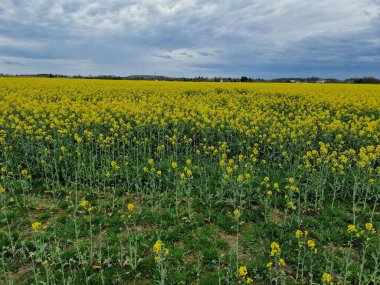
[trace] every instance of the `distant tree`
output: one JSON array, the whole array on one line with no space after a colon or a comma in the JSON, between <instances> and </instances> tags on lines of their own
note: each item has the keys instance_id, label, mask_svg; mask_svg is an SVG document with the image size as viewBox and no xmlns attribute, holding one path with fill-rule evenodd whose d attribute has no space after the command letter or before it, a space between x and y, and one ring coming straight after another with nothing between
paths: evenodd
<instances>
[{"instance_id":1,"label":"distant tree","mask_svg":"<svg viewBox=\"0 0 380 285\"><path fill-rule=\"evenodd\" d=\"M337 79L333 78L327 78L326 81L326 83L340 83L341 81Z\"/></svg>"},{"instance_id":2,"label":"distant tree","mask_svg":"<svg viewBox=\"0 0 380 285\"><path fill-rule=\"evenodd\" d=\"M240 80L242 82L248 82L248 77L244 76L242 76Z\"/></svg>"},{"instance_id":3,"label":"distant tree","mask_svg":"<svg viewBox=\"0 0 380 285\"><path fill-rule=\"evenodd\" d=\"M364 77L362 78L358 78L354 79L353 83L357 83L372 84L379 84L380 82L380 80L376 78L372 77Z\"/></svg>"}]
</instances>

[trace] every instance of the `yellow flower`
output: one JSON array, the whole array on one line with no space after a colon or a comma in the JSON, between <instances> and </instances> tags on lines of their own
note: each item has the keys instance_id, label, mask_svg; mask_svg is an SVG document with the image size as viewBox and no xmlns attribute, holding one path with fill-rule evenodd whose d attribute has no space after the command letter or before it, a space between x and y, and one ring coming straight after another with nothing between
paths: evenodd
<instances>
[{"instance_id":1,"label":"yellow flower","mask_svg":"<svg viewBox=\"0 0 380 285\"><path fill-rule=\"evenodd\" d=\"M247 277L246 280L246 284L253 284L253 279L249 277Z\"/></svg>"},{"instance_id":2,"label":"yellow flower","mask_svg":"<svg viewBox=\"0 0 380 285\"><path fill-rule=\"evenodd\" d=\"M127 205L127 209L130 213L131 212L134 210L135 206L134 204L130 203Z\"/></svg>"},{"instance_id":3,"label":"yellow flower","mask_svg":"<svg viewBox=\"0 0 380 285\"><path fill-rule=\"evenodd\" d=\"M266 192L267 196L272 196L273 192L270 190L269 190Z\"/></svg>"},{"instance_id":4,"label":"yellow flower","mask_svg":"<svg viewBox=\"0 0 380 285\"><path fill-rule=\"evenodd\" d=\"M154 159L150 158L152 159L148 159L148 163L149 165L153 165L154 163Z\"/></svg>"},{"instance_id":5,"label":"yellow flower","mask_svg":"<svg viewBox=\"0 0 380 285\"><path fill-rule=\"evenodd\" d=\"M245 277L248 273L247 268L246 266L240 266L239 269L239 274L241 277Z\"/></svg>"},{"instance_id":6,"label":"yellow flower","mask_svg":"<svg viewBox=\"0 0 380 285\"><path fill-rule=\"evenodd\" d=\"M187 158L186 163L188 166L191 165L192 162L189 158L188 160Z\"/></svg>"},{"instance_id":7,"label":"yellow flower","mask_svg":"<svg viewBox=\"0 0 380 285\"><path fill-rule=\"evenodd\" d=\"M272 268L273 263L272 262L268 262L266 265L266 266L270 271Z\"/></svg>"},{"instance_id":8,"label":"yellow flower","mask_svg":"<svg viewBox=\"0 0 380 285\"><path fill-rule=\"evenodd\" d=\"M293 185L292 185L288 188L291 190L297 192L299 192L299 188L297 186Z\"/></svg>"},{"instance_id":9,"label":"yellow flower","mask_svg":"<svg viewBox=\"0 0 380 285\"><path fill-rule=\"evenodd\" d=\"M32 224L32 229L36 232L37 232L41 229L42 225L42 223L38 221L37 221L33 223Z\"/></svg>"},{"instance_id":10,"label":"yellow flower","mask_svg":"<svg viewBox=\"0 0 380 285\"><path fill-rule=\"evenodd\" d=\"M374 227L372 223L366 223L365 226L366 229L371 232L374 233L375 231ZM1 194L1 190L0 192Z\"/></svg>"},{"instance_id":11,"label":"yellow flower","mask_svg":"<svg viewBox=\"0 0 380 285\"><path fill-rule=\"evenodd\" d=\"M172 162L171 166L172 166L173 169L177 168L178 166L177 162Z\"/></svg>"},{"instance_id":12,"label":"yellow flower","mask_svg":"<svg viewBox=\"0 0 380 285\"><path fill-rule=\"evenodd\" d=\"M114 170L119 170L120 169L120 165L119 167L116 161L111 161L111 165Z\"/></svg>"},{"instance_id":13,"label":"yellow flower","mask_svg":"<svg viewBox=\"0 0 380 285\"><path fill-rule=\"evenodd\" d=\"M237 209L236 208L233 212L234 216L239 217L240 215L240 211Z\"/></svg>"},{"instance_id":14,"label":"yellow flower","mask_svg":"<svg viewBox=\"0 0 380 285\"><path fill-rule=\"evenodd\" d=\"M83 199L80 203L80 207L81 206L86 210L90 212L90 210L91 212L93 208L92 208L90 203L88 202L90 201L84 200Z\"/></svg>"},{"instance_id":15,"label":"yellow flower","mask_svg":"<svg viewBox=\"0 0 380 285\"><path fill-rule=\"evenodd\" d=\"M292 184L296 181L295 180L293 177L289 177L291 178L288 178L288 182Z\"/></svg>"},{"instance_id":16,"label":"yellow flower","mask_svg":"<svg viewBox=\"0 0 380 285\"><path fill-rule=\"evenodd\" d=\"M307 241L307 245L310 249L314 249L315 248L315 244L314 240L311 240L311 239Z\"/></svg>"},{"instance_id":17,"label":"yellow flower","mask_svg":"<svg viewBox=\"0 0 380 285\"><path fill-rule=\"evenodd\" d=\"M163 246L164 245L162 241L161 240L157 240L153 247L153 251L157 256L160 253Z\"/></svg>"},{"instance_id":18,"label":"yellow flower","mask_svg":"<svg viewBox=\"0 0 380 285\"><path fill-rule=\"evenodd\" d=\"M324 272L322 276L322 281L330 285L333 285L332 278L330 274L325 272Z\"/></svg>"},{"instance_id":19,"label":"yellow flower","mask_svg":"<svg viewBox=\"0 0 380 285\"><path fill-rule=\"evenodd\" d=\"M160 170L156 171L157 176L158 175L161 175L163 173L161 172L163 171Z\"/></svg>"},{"instance_id":20,"label":"yellow flower","mask_svg":"<svg viewBox=\"0 0 380 285\"><path fill-rule=\"evenodd\" d=\"M295 237L299 239L300 238L303 236L303 232L300 230L296 230L295 235Z\"/></svg>"},{"instance_id":21,"label":"yellow flower","mask_svg":"<svg viewBox=\"0 0 380 285\"><path fill-rule=\"evenodd\" d=\"M351 233L353 233L357 232L357 228L354 226L356 225L350 224L347 226L347 231Z\"/></svg>"},{"instance_id":22,"label":"yellow flower","mask_svg":"<svg viewBox=\"0 0 380 285\"><path fill-rule=\"evenodd\" d=\"M24 169L24 170L21 171L21 174L25 176L28 174L28 171Z\"/></svg>"},{"instance_id":23,"label":"yellow flower","mask_svg":"<svg viewBox=\"0 0 380 285\"><path fill-rule=\"evenodd\" d=\"M74 139L77 143L81 143L83 140L76 132L74 135Z\"/></svg>"},{"instance_id":24,"label":"yellow flower","mask_svg":"<svg viewBox=\"0 0 380 285\"><path fill-rule=\"evenodd\" d=\"M279 244L275 242L272 242L271 245L271 254L270 254L271 256L278 255L282 252L281 251Z\"/></svg>"},{"instance_id":25,"label":"yellow flower","mask_svg":"<svg viewBox=\"0 0 380 285\"><path fill-rule=\"evenodd\" d=\"M44 265L48 265L49 264L48 260L45 259L42 263Z\"/></svg>"},{"instance_id":26,"label":"yellow flower","mask_svg":"<svg viewBox=\"0 0 380 285\"><path fill-rule=\"evenodd\" d=\"M5 193L5 189L1 186L0 187L0 194L4 194Z\"/></svg>"},{"instance_id":27,"label":"yellow flower","mask_svg":"<svg viewBox=\"0 0 380 285\"><path fill-rule=\"evenodd\" d=\"M282 258L280 258L279 263L280 266L285 266L286 264L284 259Z\"/></svg>"}]
</instances>

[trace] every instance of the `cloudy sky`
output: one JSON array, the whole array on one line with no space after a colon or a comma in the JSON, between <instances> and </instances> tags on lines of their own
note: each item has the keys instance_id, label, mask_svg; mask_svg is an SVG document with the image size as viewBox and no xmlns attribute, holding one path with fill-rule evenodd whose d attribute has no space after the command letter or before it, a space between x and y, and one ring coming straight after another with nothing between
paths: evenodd
<instances>
[{"instance_id":1,"label":"cloudy sky","mask_svg":"<svg viewBox=\"0 0 380 285\"><path fill-rule=\"evenodd\" d=\"M235 0L44 0L0 0L0 73L51 73L92 75L107 74L121 75L142 74L155 74L174 76L247 76L269 78L284 76L314 76L344 78L355 76L380 76L380 0Z\"/></svg>"}]
</instances>

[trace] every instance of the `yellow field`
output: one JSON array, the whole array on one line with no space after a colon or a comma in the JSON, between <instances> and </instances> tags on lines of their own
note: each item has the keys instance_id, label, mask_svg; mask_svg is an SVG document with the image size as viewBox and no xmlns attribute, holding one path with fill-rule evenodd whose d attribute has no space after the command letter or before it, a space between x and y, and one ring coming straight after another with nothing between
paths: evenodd
<instances>
[{"instance_id":1,"label":"yellow field","mask_svg":"<svg viewBox=\"0 0 380 285\"><path fill-rule=\"evenodd\" d=\"M303 153L311 158L315 158L315 151L326 154L329 161L338 167L357 162L362 166L376 160L379 154L380 108L380 89L379 85L307 84L266 84L210 83L155 82L141 81L106 81L59 79L11 79L1 78L0 82L1 106L0 106L2 130L0 140L4 141L6 136L16 137L21 136L43 141L58 141L63 137L75 135L81 141L89 136L103 145L136 139L134 131L144 127L150 127L162 130L169 129L172 137L168 138L174 145L177 141L185 142L199 136L206 140L195 145L197 152L209 152L205 148L214 146L213 153L220 156L218 143L222 143L236 136L275 148L286 149L295 144L300 144L313 153ZM202 137L202 132L212 132L218 137L218 141L213 141L209 147L207 137Z\"/></svg>"},{"instance_id":2,"label":"yellow field","mask_svg":"<svg viewBox=\"0 0 380 285\"><path fill-rule=\"evenodd\" d=\"M44 282L51 284L148 284L154 280L161 284L237 284L254 282L260 284L374 284L380 281L380 238L377 230L380 225L378 205L380 198L380 85L325 84L231 83L202 83L20 78L0 78L0 205L2 210L0 226L0 245L4 252L0 259L3 272L0 277L7 284L26 284Z\"/></svg>"}]
</instances>

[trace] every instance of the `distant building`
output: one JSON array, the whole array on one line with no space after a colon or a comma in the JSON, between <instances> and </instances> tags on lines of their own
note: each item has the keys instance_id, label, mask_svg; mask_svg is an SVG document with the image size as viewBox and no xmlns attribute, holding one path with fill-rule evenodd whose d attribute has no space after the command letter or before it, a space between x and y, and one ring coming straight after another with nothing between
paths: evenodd
<instances>
[{"instance_id":1,"label":"distant building","mask_svg":"<svg viewBox=\"0 0 380 285\"><path fill-rule=\"evenodd\" d=\"M325 80L323 79L319 79L315 82L318 83L325 83Z\"/></svg>"}]
</instances>

